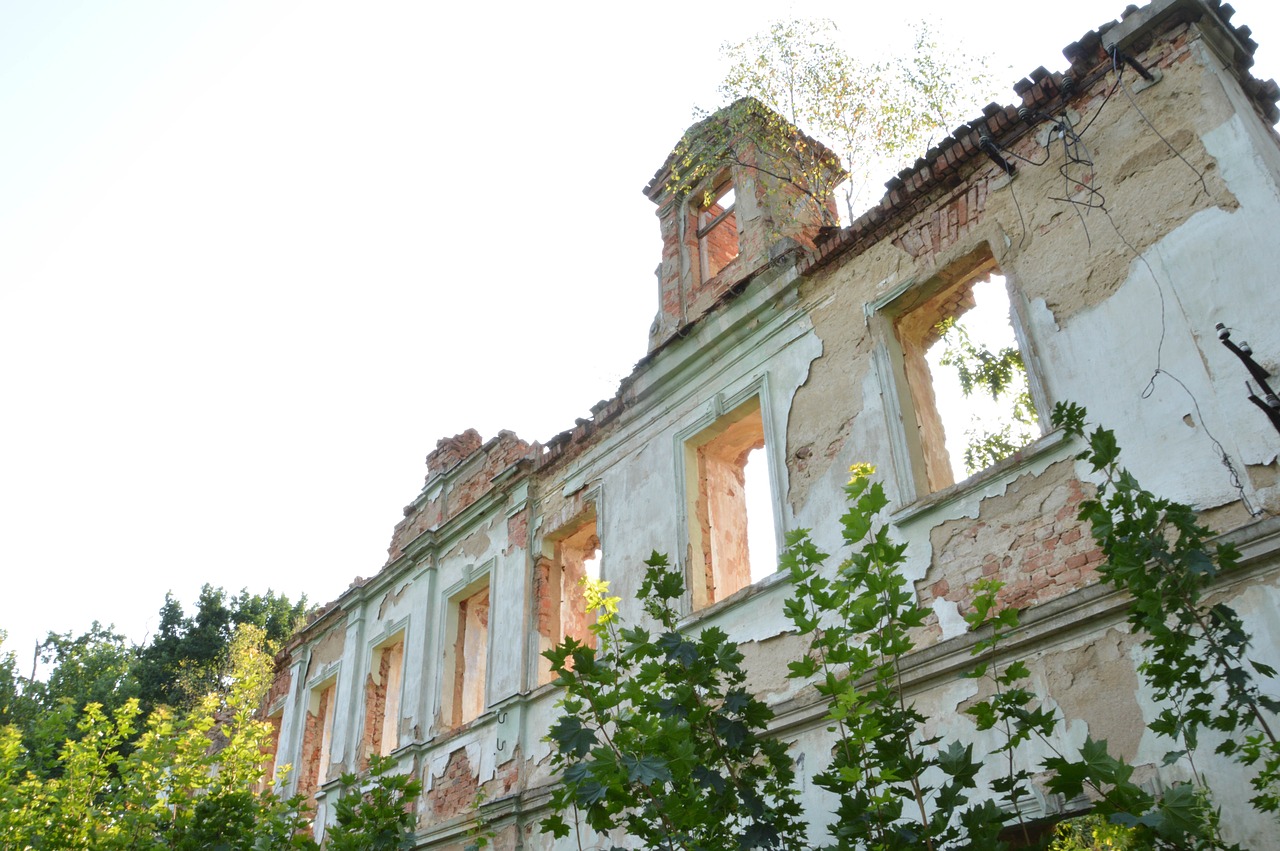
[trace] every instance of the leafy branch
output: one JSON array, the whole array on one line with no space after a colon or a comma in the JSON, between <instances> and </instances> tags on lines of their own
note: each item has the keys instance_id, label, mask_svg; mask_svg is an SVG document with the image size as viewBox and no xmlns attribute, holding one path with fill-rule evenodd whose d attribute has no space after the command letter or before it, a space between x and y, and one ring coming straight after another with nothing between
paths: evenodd
<instances>
[{"instance_id":1,"label":"leafy branch","mask_svg":"<svg viewBox=\"0 0 1280 851\"><path fill-rule=\"evenodd\" d=\"M1051 418L1068 435L1084 440L1086 448L1079 455L1102 479L1096 498L1082 502L1079 518L1088 521L1095 539L1106 558L1098 569L1101 579L1130 595L1128 622L1143 638L1142 645L1149 655L1138 668L1157 700L1167 703L1150 728L1183 743L1184 750L1168 755L1168 761L1193 753L1205 728L1221 734L1214 751L1247 766L1256 766L1251 803L1262 812L1280 813L1280 746L1273 731L1280 700L1260 688L1259 680L1274 680L1276 669L1249 656L1250 640L1240 616L1231 606L1211 599L1218 577L1239 567L1240 553L1229 543L1211 541L1214 532L1200 524L1191 506L1158 497L1141 487L1134 475L1119 465L1120 450L1113 432L1100 427L1085 435L1086 410L1072 403L1058 404Z\"/></svg>"},{"instance_id":2,"label":"leafy branch","mask_svg":"<svg viewBox=\"0 0 1280 851\"><path fill-rule=\"evenodd\" d=\"M685 595L681 572L656 552L645 562L647 569L637 597L656 634L645 626L623 627L617 617L618 598L607 596L607 583L585 580L587 606L601 611L592 629L598 644L594 649L571 637L545 653L564 691L561 715L547 735L553 747L552 766L562 772L562 784L552 792L552 815L542 821L542 830L563 838L575 829L579 815L590 829L604 835L620 828L647 848L689 849L794 848L803 840L794 768L785 746L765 733L773 711L746 690L742 654L721 629L708 626L692 637L680 632L677 604ZM564 818L569 812L574 814L574 828Z\"/></svg>"}]
</instances>

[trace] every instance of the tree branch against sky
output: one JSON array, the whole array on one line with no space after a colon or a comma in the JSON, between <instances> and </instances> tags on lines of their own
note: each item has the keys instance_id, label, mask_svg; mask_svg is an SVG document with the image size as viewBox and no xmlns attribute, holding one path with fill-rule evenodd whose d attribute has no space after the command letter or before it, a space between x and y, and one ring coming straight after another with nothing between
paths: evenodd
<instances>
[{"instance_id":1,"label":"tree branch against sky","mask_svg":"<svg viewBox=\"0 0 1280 851\"><path fill-rule=\"evenodd\" d=\"M839 185L844 223L850 223L866 204L877 201L880 193L873 181L884 180L922 154L928 146L995 96L992 73L981 60L974 60L941 43L924 21L915 26L911 49L905 55L889 58L860 59L845 47L836 24L830 20L789 20L773 22L768 29L740 42L725 42L721 51L730 64L719 90L727 103L743 97L755 97L787 118L791 124L814 136L836 154L849 177Z\"/></svg>"}]
</instances>

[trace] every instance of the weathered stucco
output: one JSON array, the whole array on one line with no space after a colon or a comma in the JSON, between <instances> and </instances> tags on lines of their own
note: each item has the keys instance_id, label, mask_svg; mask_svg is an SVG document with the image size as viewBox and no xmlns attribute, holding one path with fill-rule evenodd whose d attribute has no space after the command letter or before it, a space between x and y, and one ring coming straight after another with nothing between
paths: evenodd
<instances>
[{"instance_id":1,"label":"weathered stucco","mask_svg":"<svg viewBox=\"0 0 1280 851\"><path fill-rule=\"evenodd\" d=\"M573 616L574 582L598 545L600 573L630 620L644 617L634 599L650 551L665 552L687 572L684 630L720 627L741 643L750 687L777 710L777 731L790 743L817 842L828 801L811 783L830 755L830 735L813 687L785 676L801 648L782 607L792 589L783 574L742 582L743 570L702 544L742 524L742 458L761 442L771 499L750 525L772 521L779 549L787 532L807 527L818 547L841 556L840 517L851 463L872 462L890 502L882 517L906 552L905 576L931 614L904 665L904 684L936 735L967 738L979 753L999 743L963 713L987 687L964 677L974 640L963 621L976 579L999 578L1004 602L1024 607L1024 627L1010 638L1009 656L1029 660L1032 688L1067 719L1053 743L1029 743L1030 759L1104 737L1155 785L1182 778L1185 767L1161 765L1166 746L1144 727L1158 711L1136 671L1143 652L1124 625L1123 599L1096 584L1100 553L1077 515L1097 476L1047 418L1054 402L1073 400L1117 432L1126 465L1151 490L1188 503L1245 550L1247 567L1216 591L1246 617L1264 660L1280 665L1280 526L1280 441L1242 392L1243 370L1216 340L1215 322L1234 327L1268 367L1280 365L1277 289L1280 147L1269 123L1279 91L1247 76L1244 41L1202 0L1160 0L1069 47L1070 75L1037 73L1016 87L1027 116L994 105L889 183L882 202L846 228L819 234L817 218L786 219L795 199L752 172L750 150L716 177L735 186L739 254L706 278L699 273L696 205L657 177L649 187L664 241L650 350L610 400L543 445L503 432L486 442L474 429L440 441L428 457L426 482L394 530L387 565L325 608L280 655L269 708L280 716L278 762L299 766L280 791L315 793L318 831L329 817L339 772L362 768L369 749L381 749L425 783L416 807L421 848L459 848L478 816L492 827L497 848L557 846L537 829L552 782L546 733L560 711L542 651L560 635L582 633L589 619ZM904 327L931 329L934 302L955 311L977 275L999 270L1007 280L1013 332L1026 365L1042 437L958 484L926 475L930 427L913 392L923 369L905 356ZM1268 824L1232 801L1222 801L1233 840L1268 848ZM1157 79L1148 85L1131 72L1117 88L1104 38L1119 38ZM1066 163L1064 125L1086 142L1088 162ZM403 660L394 723L387 721L394 660ZM1035 807L1048 818L1062 805L1039 791ZM992 149L1016 163L1012 178L988 155ZM1206 764L1244 783L1232 767L1208 756Z\"/></svg>"}]
</instances>

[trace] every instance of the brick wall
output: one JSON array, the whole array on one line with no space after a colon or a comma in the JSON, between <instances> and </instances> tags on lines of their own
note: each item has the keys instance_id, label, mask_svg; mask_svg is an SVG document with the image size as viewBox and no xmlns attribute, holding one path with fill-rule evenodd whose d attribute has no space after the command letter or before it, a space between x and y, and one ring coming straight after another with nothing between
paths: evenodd
<instances>
[{"instance_id":1,"label":"brick wall","mask_svg":"<svg viewBox=\"0 0 1280 851\"><path fill-rule=\"evenodd\" d=\"M430 788L425 794L425 804L420 822L423 826L439 823L469 810L475 803L479 786L478 777L467 756L465 749L458 749L451 753L444 772L438 777L431 779Z\"/></svg>"},{"instance_id":2,"label":"brick wall","mask_svg":"<svg viewBox=\"0 0 1280 851\"><path fill-rule=\"evenodd\" d=\"M535 448L509 431L503 431L483 446L475 446L480 436L472 429L460 435L439 441L437 450L428 457L428 485L451 469L480 453L484 456L480 462L452 481L434 498L420 505L407 507L405 519L396 526L389 550L388 561L393 561L402 555L406 546L424 532L458 515L492 488L493 479L501 472L522 459L536 457Z\"/></svg>"},{"instance_id":3,"label":"brick wall","mask_svg":"<svg viewBox=\"0 0 1280 851\"><path fill-rule=\"evenodd\" d=\"M1076 519L1081 501L1092 496L1092 486L1081 483L1072 473L1072 462L1064 461L1053 465L1040 476L1024 475L1012 483L1005 494L984 500L977 520L949 521L932 529L933 561L924 580L916 584L922 606L929 606L937 598L956 602L964 612L972 600L971 584L979 579L996 579L1006 583L1000 598L1007 604L1021 607L1049 601L1096 581L1096 567L1103 559L1085 524Z\"/></svg>"}]
</instances>

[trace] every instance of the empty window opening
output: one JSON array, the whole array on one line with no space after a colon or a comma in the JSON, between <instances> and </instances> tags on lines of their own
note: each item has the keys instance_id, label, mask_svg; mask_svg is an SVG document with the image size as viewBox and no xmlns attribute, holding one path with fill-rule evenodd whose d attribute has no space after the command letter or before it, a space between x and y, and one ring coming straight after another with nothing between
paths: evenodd
<instances>
[{"instance_id":1,"label":"empty window opening","mask_svg":"<svg viewBox=\"0 0 1280 851\"><path fill-rule=\"evenodd\" d=\"M767 458L763 446L749 452L743 469L748 538L748 547L751 583L757 582L776 572L778 559L777 544Z\"/></svg>"},{"instance_id":2,"label":"empty window opening","mask_svg":"<svg viewBox=\"0 0 1280 851\"><path fill-rule=\"evenodd\" d=\"M686 443L687 496L689 507L689 562L691 566L690 588L695 608L706 606L729 596L776 571L777 547L766 451L762 416L758 397L754 397Z\"/></svg>"},{"instance_id":3,"label":"empty window opening","mask_svg":"<svg viewBox=\"0 0 1280 851\"><path fill-rule=\"evenodd\" d=\"M404 651L404 643L402 634L375 649L372 655L371 666L365 685L365 715L361 751L362 767L367 766L369 755L387 756L398 747L400 706Z\"/></svg>"},{"instance_id":4,"label":"empty window opening","mask_svg":"<svg viewBox=\"0 0 1280 851\"><path fill-rule=\"evenodd\" d=\"M930 492L945 488L1008 457L1038 437L1042 432L1029 389L1025 361L1011 324L1011 305L1006 281L991 260L977 270L900 316L895 324L903 356L903 366L917 430L914 438Z\"/></svg>"},{"instance_id":5,"label":"empty window opening","mask_svg":"<svg viewBox=\"0 0 1280 851\"><path fill-rule=\"evenodd\" d=\"M328 779L336 701L336 681L331 680L325 684L311 690L304 725L301 760L302 768L299 778L298 792L308 798L312 797L317 789Z\"/></svg>"},{"instance_id":6,"label":"empty window opening","mask_svg":"<svg viewBox=\"0 0 1280 851\"><path fill-rule=\"evenodd\" d=\"M697 232L702 281L708 280L716 275L739 254L739 239L735 208L735 195L732 183L726 180L713 191L705 193L697 213Z\"/></svg>"},{"instance_id":7,"label":"empty window opening","mask_svg":"<svg viewBox=\"0 0 1280 851\"><path fill-rule=\"evenodd\" d=\"M551 556L539 560L536 593L540 650L548 650L569 636L590 647L596 647L596 637L590 628L596 621L597 612L586 610L583 579L600 580L601 549L594 514L588 514L548 537L547 546ZM549 682L553 677L548 660L540 659L539 683Z\"/></svg>"},{"instance_id":8,"label":"empty window opening","mask_svg":"<svg viewBox=\"0 0 1280 851\"><path fill-rule=\"evenodd\" d=\"M453 679L446 693L450 698L445 717L451 727L456 727L481 715L486 707L486 676L488 651L490 602L489 589L487 585L455 603L455 633L449 648L449 657L446 661L446 670Z\"/></svg>"}]
</instances>

